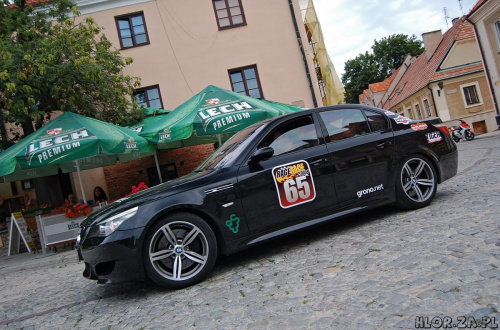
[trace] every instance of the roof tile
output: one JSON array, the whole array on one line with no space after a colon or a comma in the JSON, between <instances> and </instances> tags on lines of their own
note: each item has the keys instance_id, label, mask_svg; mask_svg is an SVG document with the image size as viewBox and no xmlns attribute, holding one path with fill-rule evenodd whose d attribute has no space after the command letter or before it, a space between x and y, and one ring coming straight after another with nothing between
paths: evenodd
<instances>
[{"instance_id":1,"label":"roof tile","mask_svg":"<svg viewBox=\"0 0 500 330\"><path fill-rule=\"evenodd\" d=\"M431 77L430 81L436 81L461 75L484 70L483 64L481 63L477 63L473 64L470 64L466 66L438 72L435 72Z\"/></svg>"},{"instance_id":2,"label":"roof tile","mask_svg":"<svg viewBox=\"0 0 500 330\"><path fill-rule=\"evenodd\" d=\"M390 82L389 82L385 80L377 83L369 84L369 89L370 89L372 93L376 93L385 91L389 88Z\"/></svg>"}]
</instances>

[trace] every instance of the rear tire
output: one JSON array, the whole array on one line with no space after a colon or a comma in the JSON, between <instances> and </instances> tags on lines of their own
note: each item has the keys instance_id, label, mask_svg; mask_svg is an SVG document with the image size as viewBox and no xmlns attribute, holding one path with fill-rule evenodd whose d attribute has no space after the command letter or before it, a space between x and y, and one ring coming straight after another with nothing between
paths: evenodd
<instances>
[{"instance_id":1,"label":"rear tire","mask_svg":"<svg viewBox=\"0 0 500 330\"><path fill-rule=\"evenodd\" d=\"M160 220L153 225L146 236L143 251L143 261L146 273L149 279L163 287L173 289L180 289L200 282L210 273L215 263L217 255L217 244L215 236L209 225L196 215L189 213L176 213Z\"/></svg>"},{"instance_id":2,"label":"rear tire","mask_svg":"<svg viewBox=\"0 0 500 330\"><path fill-rule=\"evenodd\" d=\"M453 139L457 144L460 140L460 138L459 138L454 135L453 134Z\"/></svg>"},{"instance_id":3,"label":"rear tire","mask_svg":"<svg viewBox=\"0 0 500 330\"><path fill-rule=\"evenodd\" d=\"M415 209L424 207L430 204L434 197L437 189L437 176L434 167L427 157L420 155L415 155L404 158L398 169L398 175L396 179L396 203L398 207L406 209Z\"/></svg>"}]
</instances>

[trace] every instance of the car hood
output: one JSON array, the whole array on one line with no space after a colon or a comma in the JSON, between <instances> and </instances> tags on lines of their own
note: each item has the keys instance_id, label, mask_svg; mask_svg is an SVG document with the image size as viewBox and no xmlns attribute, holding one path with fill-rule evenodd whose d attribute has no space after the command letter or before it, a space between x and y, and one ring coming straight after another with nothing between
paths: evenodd
<instances>
[{"instance_id":1,"label":"car hood","mask_svg":"<svg viewBox=\"0 0 500 330\"><path fill-rule=\"evenodd\" d=\"M218 171L203 171L201 172L192 172L184 176L147 189L115 201L100 210L89 215L81 224L82 227L88 227L95 223L99 222L114 215L137 206L142 205L180 193L186 190L191 189L211 181L218 177Z\"/></svg>"}]
</instances>

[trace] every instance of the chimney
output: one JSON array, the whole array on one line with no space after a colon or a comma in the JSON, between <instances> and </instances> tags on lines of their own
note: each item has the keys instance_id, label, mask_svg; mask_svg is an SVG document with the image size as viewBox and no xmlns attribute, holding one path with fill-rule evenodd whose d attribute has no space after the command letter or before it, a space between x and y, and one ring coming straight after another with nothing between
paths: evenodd
<instances>
[{"instance_id":1,"label":"chimney","mask_svg":"<svg viewBox=\"0 0 500 330\"><path fill-rule=\"evenodd\" d=\"M452 25L454 25L456 21L457 22L459 19L459 17L455 17L457 18L452 19Z\"/></svg>"},{"instance_id":2,"label":"chimney","mask_svg":"<svg viewBox=\"0 0 500 330\"><path fill-rule=\"evenodd\" d=\"M429 59L430 59L437 48L442 39L442 34L441 30L437 30L435 31L428 32L422 34L423 41L426 55L428 60Z\"/></svg>"}]
</instances>

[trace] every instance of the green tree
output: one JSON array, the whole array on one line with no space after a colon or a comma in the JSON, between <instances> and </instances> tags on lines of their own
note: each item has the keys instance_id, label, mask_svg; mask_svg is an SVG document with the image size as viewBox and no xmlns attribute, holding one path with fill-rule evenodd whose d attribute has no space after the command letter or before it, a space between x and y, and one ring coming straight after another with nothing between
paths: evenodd
<instances>
[{"instance_id":1,"label":"green tree","mask_svg":"<svg viewBox=\"0 0 500 330\"><path fill-rule=\"evenodd\" d=\"M342 79L346 93L346 103L359 103L359 94L362 94L364 89L368 88L368 83L378 82L384 79L380 74L379 68L379 64L373 54L366 52L364 54L360 54L354 59L346 62Z\"/></svg>"},{"instance_id":2,"label":"green tree","mask_svg":"<svg viewBox=\"0 0 500 330\"><path fill-rule=\"evenodd\" d=\"M42 125L44 120L50 119L54 111L69 111L117 124L141 119L142 113L132 96L133 90L141 84L139 78L123 74L123 69L133 62L131 58L122 58L102 32L102 28L97 25L92 18L87 18L78 23L74 18L80 14L71 0L62 0L42 1L35 7L28 5L26 0L0 0L0 113L4 120L21 126L24 132L17 137L29 134Z\"/></svg>"},{"instance_id":3,"label":"green tree","mask_svg":"<svg viewBox=\"0 0 500 330\"><path fill-rule=\"evenodd\" d=\"M406 55L409 54L413 56L418 56L425 50L421 42L415 35L409 36L402 34L394 34L392 35L381 39L380 41L374 40L374 44L372 47L373 53L379 65L380 73L386 78L390 76L392 71L400 67L402 64Z\"/></svg>"},{"instance_id":4,"label":"green tree","mask_svg":"<svg viewBox=\"0 0 500 330\"><path fill-rule=\"evenodd\" d=\"M368 86L369 84L382 81L390 76L393 70L399 68L402 64L406 55L419 56L424 50L421 41L417 40L416 35L409 36L401 34L396 34L383 38L380 41L374 40L374 44L371 48L373 53L366 52L357 56L357 57L346 62L342 79L346 93L346 103L358 103L359 97Z\"/></svg>"}]
</instances>

